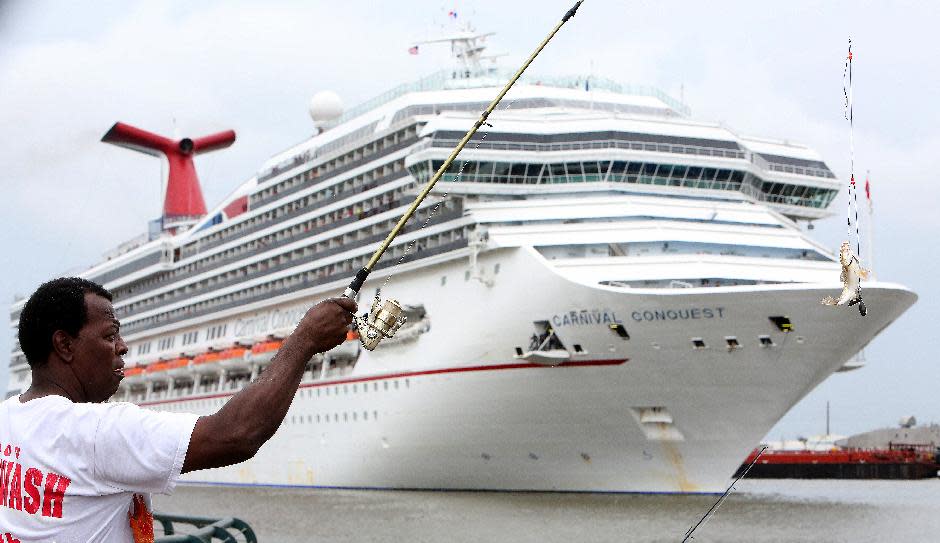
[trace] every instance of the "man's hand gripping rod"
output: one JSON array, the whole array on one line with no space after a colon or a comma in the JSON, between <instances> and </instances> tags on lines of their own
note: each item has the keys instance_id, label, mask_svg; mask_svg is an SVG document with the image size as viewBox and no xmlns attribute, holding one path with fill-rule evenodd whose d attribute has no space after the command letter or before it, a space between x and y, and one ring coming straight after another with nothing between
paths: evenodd
<instances>
[{"instance_id":1,"label":"man's hand gripping rod","mask_svg":"<svg viewBox=\"0 0 940 543\"><path fill-rule=\"evenodd\" d=\"M461 140L414 201L364 267L358 273L343 293L344 297L352 298L356 296L369 275L386 250L438 181L448 169L465 146L487 119L510 89L547 44L567 21L575 15L583 0L578 0L534 51L517 71L483 113L473 126ZM405 322L401 307L397 301L389 299L382 302L377 293L367 318L355 316L360 333L360 340L366 349L373 350L383 338L391 338L394 334Z\"/></svg>"}]
</instances>

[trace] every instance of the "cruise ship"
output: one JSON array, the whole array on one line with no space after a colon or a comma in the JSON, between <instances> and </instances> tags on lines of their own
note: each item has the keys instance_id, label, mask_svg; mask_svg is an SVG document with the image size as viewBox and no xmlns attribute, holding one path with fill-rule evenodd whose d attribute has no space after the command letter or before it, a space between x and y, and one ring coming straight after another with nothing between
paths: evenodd
<instances>
[{"instance_id":1,"label":"cruise ship","mask_svg":"<svg viewBox=\"0 0 940 543\"><path fill-rule=\"evenodd\" d=\"M904 286L878 280L863 284L869 314L821 305L819 300L842 289L835 254L808 236L804 225L831 215L828 208L842 185L816 152L796 143L744 136L721 124L693 120L687 107L654 88L628 87L597 76L526 77L509 93L388 250L360 292L363 312L376 296L398 300L409 320L372 352L362 348L353 329L344 345L310 360L292 407L277 434L252 460L226 468L186 474L190 483L357 488L709 493L723 490L742 460L790 408L834 372L851 368L850 359L917 300ZM169 163L164 213L142 236L123 244L81 275L110 289L128 347L126 376L114 399L164 411L211 414L260 373L311 304L342 292L509 76L484 62L482 35L468 31L450 38L459 66L396 88L342 113L329 93L314 102L319 132L272 158L212 209L204 205L192 156L231 145L235 133L172 141L118 122L102 140L157 155ZM10 396L28 388L31 373L17 343L10 359ZM14 335L23 300L10 307Z\"/></svg>"}]
</instances>

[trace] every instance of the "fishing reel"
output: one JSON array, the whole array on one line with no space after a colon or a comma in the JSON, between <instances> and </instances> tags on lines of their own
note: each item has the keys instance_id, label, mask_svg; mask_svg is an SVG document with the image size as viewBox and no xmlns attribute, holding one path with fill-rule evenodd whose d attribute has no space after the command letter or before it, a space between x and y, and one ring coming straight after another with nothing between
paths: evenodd
<instances>
[{"instance_id":1,"label":"fishing reel","mask_svg":"<svg viewBox=\"0 0 940 543\"><path fill-rule=\"evenodd\" d=\"M390 339L401 327L407 320L400 305L396 300L388 299L383 302L377 293L374 299L370 310L366 317L355 316L355 321L359 330L359 338L364 348L370 351L374 350L382 339Z\"/></svg>"}]
</instances>

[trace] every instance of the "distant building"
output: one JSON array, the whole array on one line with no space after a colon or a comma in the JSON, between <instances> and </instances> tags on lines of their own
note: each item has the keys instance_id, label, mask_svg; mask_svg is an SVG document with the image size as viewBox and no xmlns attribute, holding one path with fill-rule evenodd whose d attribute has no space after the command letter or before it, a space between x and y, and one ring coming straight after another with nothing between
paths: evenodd
<instances>
[{"instance_id":1,"label":"distant building","mask_svg":"<svg viewBox=\"0 0 940 543\"><path fill-rule=\"evenodd\" d=\"M844 448L876 449L886 449L892 446L905 445L927 446L933 448L940 448L940 425L933 423L926 426L916 426L916 419L912 417L906 417L900 421L899 428L888 428L875 430L854 435L836 442L837 446Z\"/></svg>"}]
</instances>

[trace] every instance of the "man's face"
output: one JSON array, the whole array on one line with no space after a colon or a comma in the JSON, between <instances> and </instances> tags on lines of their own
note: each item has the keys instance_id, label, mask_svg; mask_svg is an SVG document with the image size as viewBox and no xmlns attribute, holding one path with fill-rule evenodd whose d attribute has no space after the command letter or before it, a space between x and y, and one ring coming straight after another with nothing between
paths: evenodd
<instances>
[{"instance_id":1,"label":"man's face","mask_svg":"<svg viewBox=\"0 0 940 543\"><path fill-rule=\"evenodd\" d=\"M114 316L112 305L107 299L96 294L86 293L85 298L87 320L72 345L73 358L72 369L80 382L87 401L94 402L103 402L115 393L123 377L124 364L122 357L128 350L119 332L120 324Z\"/></svg>"}]
</instances>

